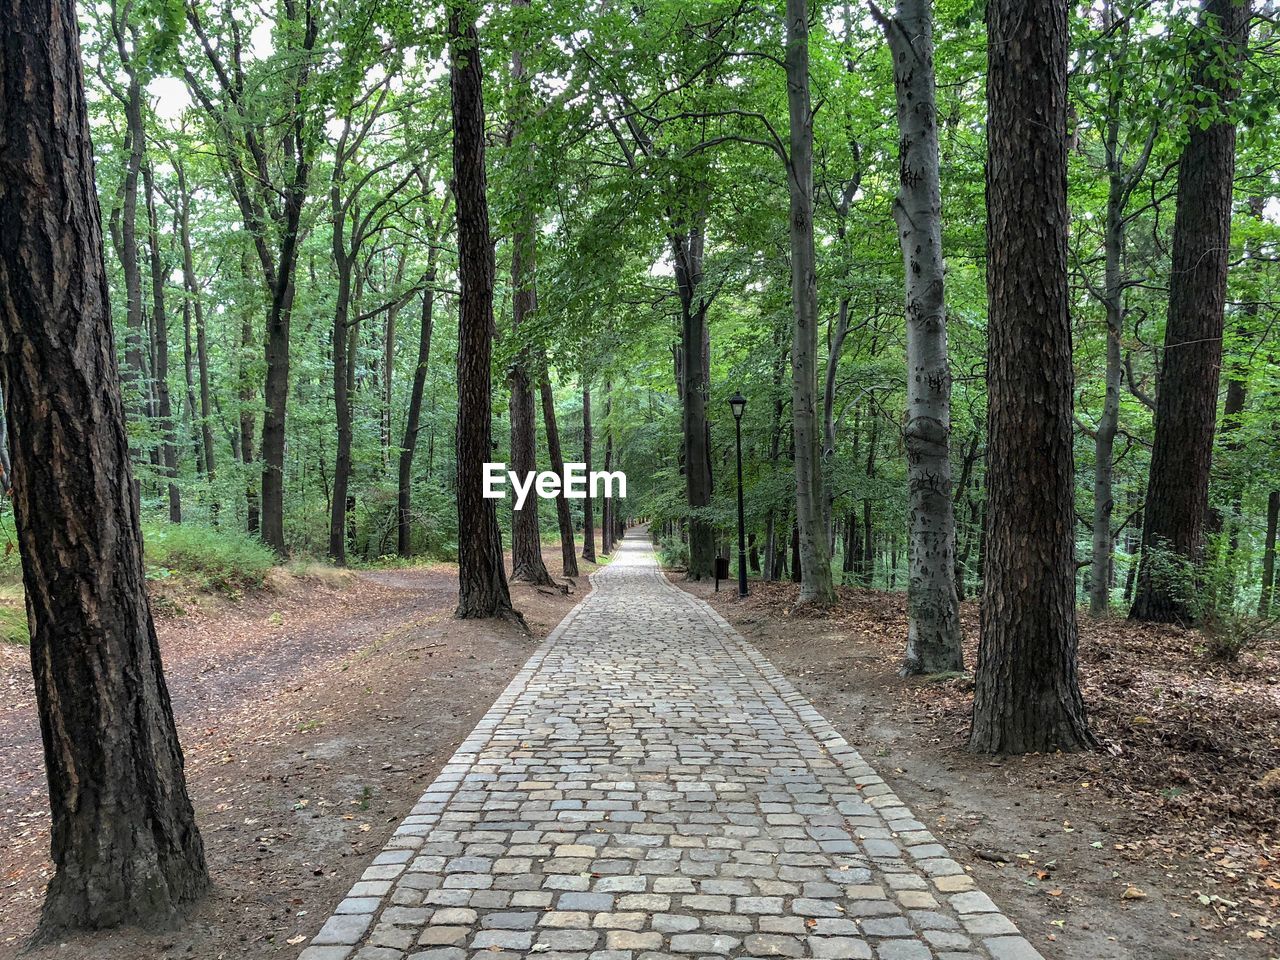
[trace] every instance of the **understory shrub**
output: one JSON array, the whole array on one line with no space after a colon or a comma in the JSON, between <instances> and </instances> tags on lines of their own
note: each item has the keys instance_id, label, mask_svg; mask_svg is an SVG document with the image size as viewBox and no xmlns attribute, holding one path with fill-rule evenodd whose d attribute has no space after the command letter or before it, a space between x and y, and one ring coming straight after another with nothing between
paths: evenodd
<instances>
[{"instance_id":1,"label":"understory shrub","mask_svg":"<svg viewBox=\"0 0 1280 960\"><path fill-rule=\"evenodd\" d=\"M163 579L176 574L194 578L207 589L231 592L241 589L261 587L268 572L277 560L272 551L255 538L236 530L220 529L200 524L172 524L165 522L145 522L143 526L144 550L148 578Z\"/></svg>"}]
</instances>

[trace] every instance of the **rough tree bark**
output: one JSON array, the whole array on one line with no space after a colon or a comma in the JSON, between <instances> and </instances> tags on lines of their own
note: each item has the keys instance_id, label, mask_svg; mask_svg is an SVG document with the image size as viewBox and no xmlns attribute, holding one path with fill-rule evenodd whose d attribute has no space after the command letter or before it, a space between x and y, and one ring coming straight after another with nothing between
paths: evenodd
<instances>
[{"instance_id":1,"label":"rough tree bark","mask_svg":"<svg viewBox=\"0 0 1280 960\"><path fill-rule=\"evenodd\" d=\"M1130 619L1187 623L1196 619L1194 569L1202 558L1220 372L1230 237L1236 134L1235 122L1223 113L1233 100L1248 27L1249 3L1238 0L1204 0L1201 17L1193 35L1193 83L1212 93L1211 122L1204 128L1194 122L1179 162L1169 301L1143 530L1142 554Z\"/></svg>"},{"instance_id":2,"label":"rough tree bark","mask_svg":"<svg viewBox=\"0 0 1280 960\"><path fill-rule=\"evenodd\" d=\"M581 557L585 560L594 563L596 559L594 513L592 493L588 483L583 503L584 519L583 527L584 541ZM583 408L583 457L588 477L592 469L592 445L593 433L590 390L589 384L584 377L582 390Z\"/></svg>"},{"instance_id":3,"label":"rough tree bark","mask_svg":"<svg viewBox=\"0 0 1280 960\"><path fill-rule=\"evenodd\" d=\"M503 617L522 620L511 604L494 501L483 496L483 465L492 455L491 367L493 326L494 249L490 238L485 159L485 115L482 90L483 80L478 33L473 19L463 19L464 3L454 0L449 5L450 82L453 123L453 163L459 257L460 295L457 365L458 415L456 431L459 591L457 618Z\"/></svg>"},{"instance_id":4,"label":"rough tree bark","mask_svg":"<svg viewBox=\"0 0 1280 960\"><path fill-rule=\"evenodd\" d=\"M945 274L941 243L941 203L931 0L899 0L895 17L887 18L873 2L871 9L884 30L893 56L899 130L900 181L893 212L904 260L907 346L907 409L903 434L908 464L908 600L909 630L902 672L906 675L963 670L962 633L954 575L955 535L950 457L950 417L951 377L947 350Z\"/></svg>"},{"instance_id":5,"label":"rough tree bark","mask_svg":"<svg viewBox=\"0 0 1280 960\"><path fill-rule=\"evenodd\" d=\"M681 310L681 340L678 358L679 392L682 402L682 428L686 501L691 513L688 526L689 556L686 578L694 581L711 578L714 573L715 543L713 525L695 512L709 507L712 498L709 435L706 407L710 387L707 375L709 366L707 317L709 305L704 288L705 212L696 211L683 229L673 232L670 242ZM607 502L602 509L609 510Z\"/></svg>"},{"instance_id":6,"label":"rough tree bark","mask_svg":"<svg viewBox=\"0 0 1280 960\"><path fill-rule=\"evenodd\" d=\"M818 305L813 214L813 116L810 102L808 0L786 0L785 60L790 126L786 166L790 201L789 224L794 322L792 344L792 414L795 445L796 504L801 572L799 604L828 605L835 600L828 541L823 518L823 484L817 402Z\"/></svg>"},{"instance_id":7,"label":"rough tree bark","mask_svg":"<svg viewBox=\"0 0 1280 960\"><path fill-rule=\"evenodd\" d=\"M991 0L988 6L988 162L987 166L989 338L986 556L971 746L977 752L1017 753L1080 749L1092 745L1078 684L1074 541L1073 382L1071 332L1068 310L1066 171L1068 0Z\"/></svg>"},{"instance_id":8,"label":"rough tree bark","mask_svg":"<svg viewBox=\"0 0 1280 960\"><path fill-rule=\"evenodd\" d=\"M203 850L184 780L183 763L145 588L138 503L129 455L113 340L75 7L71 0L1 0L0 5L0 292L0 351L15 477L13 496L30 630L31 656L52 809L51 854L55 870L46 892L40 930L45 938L64 928L102 928L125 923L169 923L208 886Z\"/></svg>"}]
</instances>

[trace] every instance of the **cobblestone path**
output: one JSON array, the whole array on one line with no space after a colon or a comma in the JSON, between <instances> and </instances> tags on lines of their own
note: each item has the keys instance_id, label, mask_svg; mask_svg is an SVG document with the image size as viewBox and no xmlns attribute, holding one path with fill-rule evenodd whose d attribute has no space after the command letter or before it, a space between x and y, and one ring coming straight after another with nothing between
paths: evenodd
<instances>
[{"instance_id":1,"label":"cobblestone path","mask_svg":"<svg viewBox=\"0 0 1280 960\"><path fill-rule=\"evenodd\" d=\"M897 960L1034 960L1040 956L873 770L783 677L707 605L666 582L645 539L633 533L594 579L594 590L540 647L459 749L302 955L301 960L564 960L657 960L661 958L792 957Z\"/></svg>"}]
</instances>

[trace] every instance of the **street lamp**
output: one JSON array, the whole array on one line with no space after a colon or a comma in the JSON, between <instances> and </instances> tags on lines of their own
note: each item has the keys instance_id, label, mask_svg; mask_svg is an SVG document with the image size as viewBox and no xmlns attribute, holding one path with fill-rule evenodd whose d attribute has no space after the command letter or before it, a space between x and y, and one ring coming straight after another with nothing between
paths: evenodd
<instances>
[{"instance_id":1,"label":"street lamp","mask_svg":"<svg viewBox=\"0 0 1280 960\"><path fill-rule=\"evenodd\" d=\"M735 420L738 516L738 598L745 598L748 594L745 554L745 531L741 441L741 422L747 401L738 390L728 401Z\"/></svg>"}]
</instances>

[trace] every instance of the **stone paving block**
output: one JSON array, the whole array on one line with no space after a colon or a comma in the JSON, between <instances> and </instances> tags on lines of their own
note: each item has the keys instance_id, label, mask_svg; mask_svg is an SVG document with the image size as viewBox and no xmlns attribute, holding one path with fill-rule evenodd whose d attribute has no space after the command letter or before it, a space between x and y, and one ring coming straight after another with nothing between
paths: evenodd
<instances>
[{"instance_id":1,"label":"stone paving block","mask_svg":"<svg viewBox=\"0 0 1280 960\"><path fill-rule=\"evenodd\" d=\"M366 869L298 960L592 960L662 960L781 957L820 960L1041 960L1040 956L880 776L781 675L710 607L664 581L644 540L631 535L592 579L594 589L532 655Z\"/></svg>"}]
</instances>

